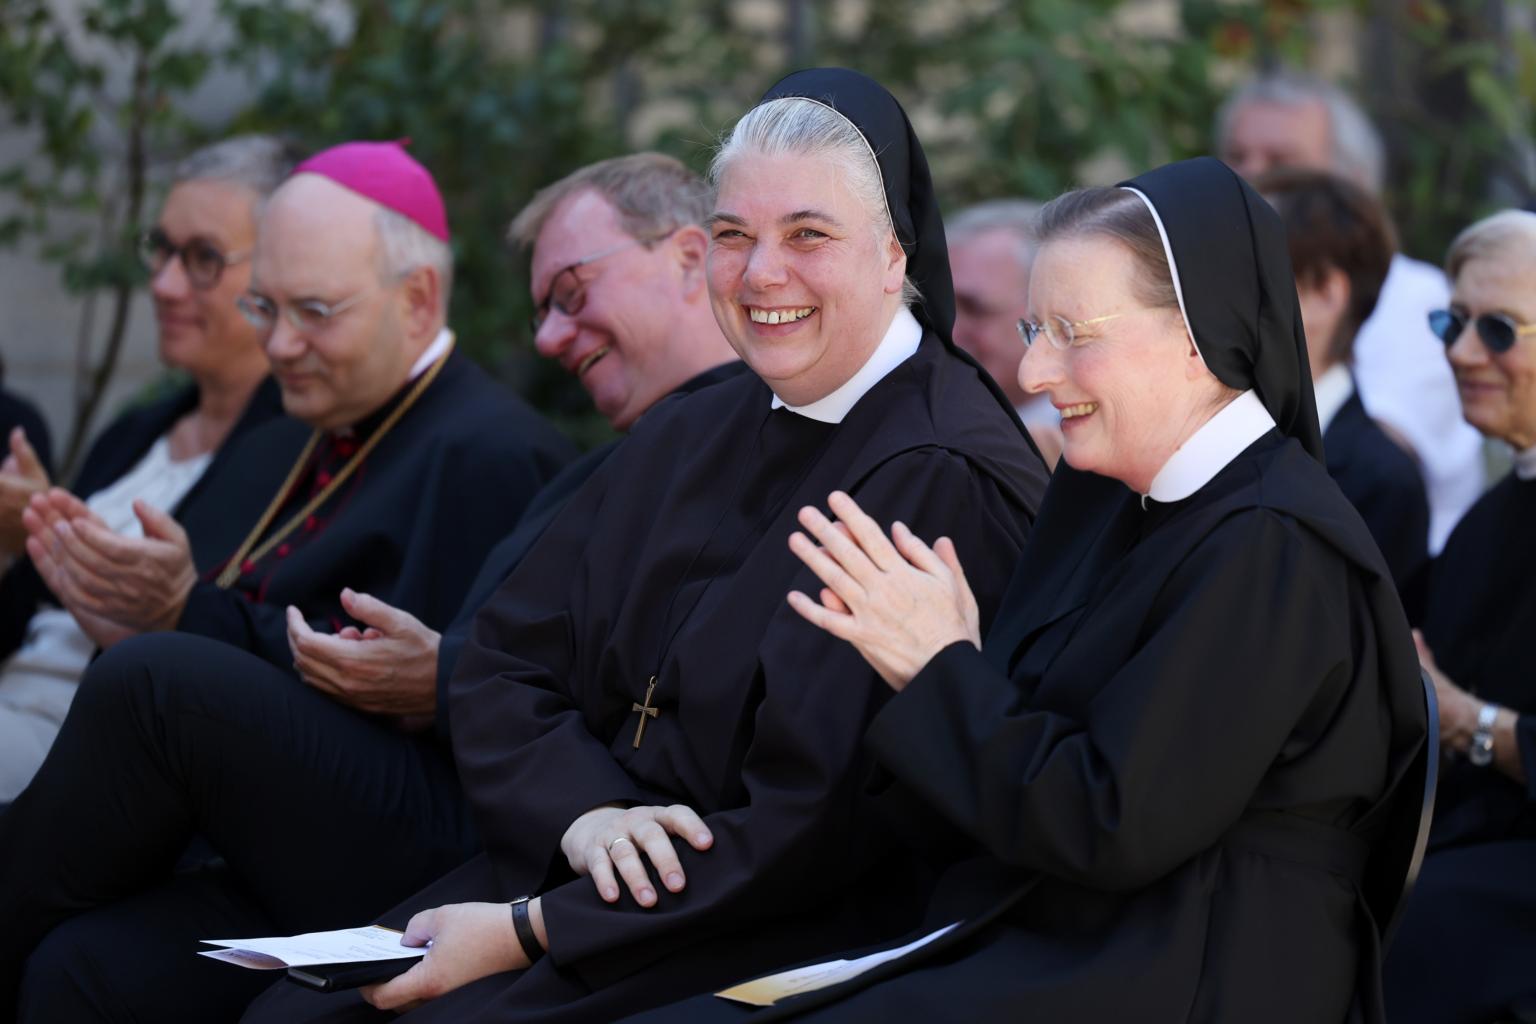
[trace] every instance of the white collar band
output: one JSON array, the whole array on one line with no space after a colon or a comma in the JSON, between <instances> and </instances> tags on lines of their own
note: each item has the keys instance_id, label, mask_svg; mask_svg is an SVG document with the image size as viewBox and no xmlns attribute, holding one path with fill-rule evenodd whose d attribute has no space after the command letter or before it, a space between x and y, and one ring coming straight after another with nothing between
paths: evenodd
<instances>
[{"instance_id":1,"label":"white collar band","mask_svg":"<svg viewBox=\"0 0 1536 1024\"><path fill-rule=\"evenodd\" d=\"M857 402L885 376L917 351L923 335L923 329L910 310L904 307L897 312L881 342L859 370L847 381L825 397L800 407L788 405L775 393L770 406L775 409L782 407L803 416L825 423L840 423Z\"/></svg>"},{"instance_id":2,"label":"white collar band","mask_svg":"<svg viewBox=\"0 0 1536 1024\"><path fill-rule=\"evenodd\" d=\"M1189 497L1205 485L1255 441L1277 425L1254 391L1248 390L1240 394L1192 434L1158 471L1141 503L1145 509L1147 498L1164 503L1176 502Z\"/></svg>"},{"instance_id":3,"label":"white collar band","mask_svg":"<svg viewBox=\"0 0 1536 1024\"><path fill-rule=\"evenodd\" d=\"M444 326L437 334L424 352L420 355L411 368L407 379L408 383L415 380L431 366L454 342L454 333Z\"/></svg>"},{"instance_id":4,"label":"white collar band","mask_svg":"<svg viewBox=\"0 0 1536 1024\"><path fill-rule=\"evenodd\" d=\"M1536 446L1532 446L1516 453L1514 459L1514 470L1519 480L1531 480L1536 479Z\"/></svg>"},{"instance_id":5,"label":"white collar band","mask_svg":"<svg viewBox=\"0 0 1536 1024\"><path fill-rule=\"evenodd\" d=\"M1328 368L1313 384L1316 404L1321 432L1326 434L1334 418L1354 393L1356 389L1352 375L1347 365L1340 363Z\"/></svg>"}]
</instances>

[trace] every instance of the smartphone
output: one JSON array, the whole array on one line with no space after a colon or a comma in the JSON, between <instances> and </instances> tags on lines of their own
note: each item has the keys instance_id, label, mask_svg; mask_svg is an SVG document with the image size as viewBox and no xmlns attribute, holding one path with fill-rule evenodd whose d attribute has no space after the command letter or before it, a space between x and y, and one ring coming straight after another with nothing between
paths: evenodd
<instances>
[{"instance_id":1,"label":"smartphone","mask_svg":"<svg viewBox=\"0 0 1536 1024\"><path fill-rule=\"evenodd\" d=\"M387 960L290 967L286 971L288 981L322 992L334 992L387 981L407 971L422 958L418 956Z\"/></svg>"}]
</instances>

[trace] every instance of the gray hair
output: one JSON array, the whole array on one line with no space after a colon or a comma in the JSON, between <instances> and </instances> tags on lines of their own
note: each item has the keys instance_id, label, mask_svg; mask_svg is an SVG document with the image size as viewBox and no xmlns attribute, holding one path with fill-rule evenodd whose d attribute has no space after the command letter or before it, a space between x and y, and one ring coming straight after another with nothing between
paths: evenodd
<instances>
[{"instance_id":1,"label":"gray hair","mask_svg":"<svg viewBox=\"0 0 1536 1024\"><path fill-rule=\"evenodd\" d=\"M590 190L602 196L618 213L622 229L632 237L649 243L685 225L702 225L709 214L709 191L703 180L680 161L651 151L591 163L542 188L515 218L508 231L508 239L521 250L531 249L553 212L573 195Z\"/></svg>"},{"instance_id":2,"label":"gray hair","mask_svg":"<svg viewBox=\"0 0 1536 1024\"><path fill-rule=\"evenodd\" d=\"M1032 262L1037 239L1039 214L1043 204L1030 200L1014 198L1002 198L982 202L963 209L945 221L945 234L950 243L962 242L996 231L1008 232L1017 240L1017 257L1020 267L1026 270Z\"/></svg>"},{"instance_id":3,"label":"gray hair","mask_svg":"<svg viewBox=\"0 0 1536 1024\"><path fill-rule=\"evenodd\" d=\"M379 206L373 216L378 244L379 269L381 278L387 282L399 280L418 268L429 267L436 271L441 285L440 292L441 311L446 311L451 291L453 272L453 255L450 245L429 232L411 219L387 207Z\"/></svg>"},{"instance_id":4,"label":"gray hair","mask_svg":"<svg viewBox=\"0 0 1536 1024\"><path fill-rule=\"evenodd\" d=\"M1475 259L1504 256L1512 250L1523 250L1527 256L1536 255L1536 214L1526 210L1510 209L1493 214L1474 223L1461 231L1450 245L1446 259L1446 275L1454 282L1466 264Z\"/></svg>"},{"instance_id":5,"label":"gray hair","mask_svg":"<svg viewBox=\"0 0 1536 1024\"><path fill-rule=\"evenodd\" d=\"M1240 107L1251 102L1263 102L1292 106L1321 103L1328 114L1333 155L1333 171L1351 179L1375 195L1381 193L1385 170L1385 151L1380 135L1368 117L1352 97L1341 88L1315 76L1291 71L1283 71L1263 75L1248 82L1229 96L1218 113L1216 131L1219 149L1225 150L1233 118Z\"/></svg>"},{"instance_id":6,"label":"gray hair","mask_svg":"<svg viewBox=\"0 0 1536 1024\"><path fill-rule=\"evenodd\" d=\"M801 97L785 97L757 105L744 115L721 144L709 168L709 184L717 194L726 166L746 151L767 156L797 155L818 157L832 162L842 171L842 181L859 200L874 221L881 240L895 232L880 170L870 143L850 120L827 104ZM902 301L909 306L922 298L910 276L903 282Z\"/></svg>"},{"instance_id":7,"label":"gray hair","mask_svg":"<svg viewBox=\"0 0 1536 1024\"><path fill-rule=\"evenodd\" d=\"M229 138L198 149L176 164L172 177L173 186L192 181L221 181L245 186L264 199L291 174L299 155L295 148L285 141L271 135L243 135Z\"/></svg>"}]
</instances>

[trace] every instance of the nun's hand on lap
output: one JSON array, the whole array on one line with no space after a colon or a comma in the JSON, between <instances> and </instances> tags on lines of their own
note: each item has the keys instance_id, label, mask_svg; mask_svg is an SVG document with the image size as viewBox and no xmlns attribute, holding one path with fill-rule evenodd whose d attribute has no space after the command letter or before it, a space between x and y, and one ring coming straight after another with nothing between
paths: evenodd
<instances>
[{"instance_id":1,"label":"nun's hand on lap","mask_svg":"<svg viewBox=\"0 0 1536 1024\"><path fill-rule=\"evenodd\" d=\"M850 642L888 684L899 692L940 650L962 639L980 648L979 611L951 540L941 537L931 549L900 522L894 524L891 538L847 494L833 492L828 505L839 521L835 524L814 507L802 508L798 519L807 532L791 534L789 547L824 583L820 602L798 591L788 595L791 606L808 621Z\"/></svg>"},{"instance_id":2,"label":"nun's hand on lap","mask_svg":"<svg viewBox=\"0 0 1536 1024\"><path fill-rule=\"evenodd\" d=\"M654 907L658 898L645 862L647 858L666 889L674 893L682 891L687 881L672 843L673 835L682 838L701 853L712 845L713 835L696 812L681 804L668 806L639 806L624 808L607 804L585 813L575 821L562 838L560 846L574 872L591 878L602 900L613 904L620 899L620 878L639 906Z\"/></svg>"},{"instance_id":3,"label":"nun's hand on lap","mask_svg":"<svg viewBox=\"0 0 1536 1024\"><path fill-rule=\"evenodd\" d=\"M447 905L419 913L412 918L400 942L412 947L432 946L425 956L407 971L385 983L360 989L361 996L377 1009L405 1011L489 975L528 968L529 960L515 934L508 903L466 903Z\"/></svg>"}]
</instances>

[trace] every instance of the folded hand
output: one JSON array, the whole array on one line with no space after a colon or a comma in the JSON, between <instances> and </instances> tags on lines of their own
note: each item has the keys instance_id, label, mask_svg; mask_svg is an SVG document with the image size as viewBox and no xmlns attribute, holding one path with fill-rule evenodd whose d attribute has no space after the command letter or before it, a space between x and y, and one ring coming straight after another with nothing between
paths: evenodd
<instances>
[{"instance_id":1,"label":"folded hand","mask_svg":"<svg viewBox=\"0 0 1536 1024\"><path fill-rule=\"evenodd\" d=\"M616 903L621 893L614 872L622 879L637 903L644 907L654 906L658 899L644 861L647 857L669 892L682 892L687 882L670 837L680 836L699 852L709 849L714 837L694 810L681 804L666 807L640 806L625 808L602 806L585 813L574 822L561 839L561 848L574 872L591 877L603 901Z\"/></svg>"}]
</instances>

